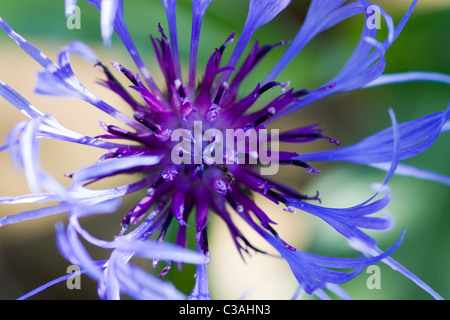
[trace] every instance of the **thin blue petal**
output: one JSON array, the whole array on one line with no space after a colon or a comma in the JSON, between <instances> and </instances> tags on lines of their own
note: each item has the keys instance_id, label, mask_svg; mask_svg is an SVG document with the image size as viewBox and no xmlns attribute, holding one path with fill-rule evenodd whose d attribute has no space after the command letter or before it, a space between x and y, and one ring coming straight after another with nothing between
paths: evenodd
<instances>
[{"instance_id":1,"label":"thin blue petal","mask_svg":"<svg viewBox=\"0 0 450 320\"><path fill-rule=\"evenodd\" d=\"M111 46L111 39L114 29L114 24L118 8L119 0L102 0L101 5L101 31L105 46Z\"/></svg>"},{"instance_id":2,"label":"thin blue petal","mask_svg":"<svg viewBox=\"0 0 450 320\"><path fill-rule=\"evenodd\" d=\"M450 186L450 177L432 171L403 164L399 164L395 172L396 175L408 176L420 179L441 183ZM369 166L380 169L385 171L389 170L390 164L388 163L379 163L375 164L369 164Z\"/></svg>"},{"instance_id":3,"label":"thin blue petal","mask_svg":"<svg viewBox=\"0 0 450 320\"><path fill-rule=\"evenodd\" d=\"M192 21L191 40L190 49L189 82L189 93L192 97L195 94L196 80L197 56L200 37L200 32L204 14L205 14L207 8L211 2L211 0L193 0L193 14Z\"/></svg>"},{"instance_id":4,"label":"thin blue petal","mask_svg":"<svg viewBox=\"0 0 450 320\"><path fill-rule=\"evenodd\" d=\"M80 183L87 180L105 176L111 175L124 170L131 169L136 167L147 166L152 166L159 163L161 157L155 156L141 156L137 157L131 157L112 159L101 162L101 163L86 167L77 171L73 175L73 179L74 183Z\"/></svg>"},{"instance_id":5,"label":"thin blue petal","mask_svg":"<svg viewBox=\"0 0 450 320\"><path fill-rule=\"evenodd\" d=\"M394 139L392 137L392 128L388 128L369 137L354 145L333 150L307 154L303 154L298 157L304 161L346 161L354 163L372 165L370 164L384 163L392 160ZM398 127L401 141L400 148L400 159L404 159L412 157L424 151L430 147L438 137L443 127L450 116L450 104L446 111L425 116L419 119L400 124Z\"/></svg>"},{"instance_id":6,"label":"thin blue petal","mask_svg":"<svg viewBox=\"0 0 450 320\"><path fill-rule=\"evenodd\" d=\"M43 113L37 109L32 105L24 98L13 89L6 84L0 80L0 95L4 98L24 114L29 117L32 118L43 116Z\"/></svg>"},{"instance_id":7,"label":"thin blue petal","mask_svg":"<svg viewBox=\"0 0 450 320\"><path fill-rule=\"evenodd\" d=\"M365 24L358 44L351 56L346 63L337 76L319 88L314 90L310 90L308 95L283 110L275 115L272 120L278 119L296 110L337 92L341 92L353 90L361 88L374 81L381 76L385 69L385 65L384 52L391 46L403 29L413 10L418 0L414 0L410 7L400 22L395 28L391 17L385 13L381 7L377 6L388 27L388 35L382 43L375 40L377 28L370 28ZM372 13L367 10L372 4L366 1L360 1L364 6L367 20Z\"/></svg>"},{"instance_id":8,"label":"thin blue petal","mask_svg":"<svg viewBox=\"0 0 450 320\"><path fill-rule=\"evenodd\" d=\"M169 32L170 42L173 60L174 61L175 73L178 79L182 79L180 62L178 44L177 26L176 19L176 8L177 0L161 0L164 6L165 11L169 28Z\"/></svg>"},{"instance_id":9,"label":"thin blue petal","mask_svg":"<svg viewBox=\"0 0 450 320\"><path fill-rule=\"evenodd\" d=\"M74 6L76 6L78 1L76 0L65 0L65 13L67 18L71 16L73 13L72 9L73 9Z\"/></svg>"},{"instance_id":10,"label":"thin blue petal","mask_svg":"<svg viewBox=\"0 0 450 320\"><path fill-rule=\"evenodd\" d=\"M412 82L417 81L427 81L444 83L446 84L450 84L450 75L434 72L421 72L417 71L415 72L408 72L392 74L385 74L376 79L365 86L366 88L371 87L382 85L398 83Z\"/></svg>"},{"instance_id":11,"label":"thin blue petal","mask_svg":"<svg viewBox=\"0 0 450 320\"><path fill-rule=\"evenodd\" d=\"M0 218L0 227L8 224L12 224L28 220L35 219L48 216L58 214L67 211L69 207L68 205L63 203L59 205L50 207L46 207L33 210L29 211L25 211L11 216L7 216Z\"/></svg>"},{"instance_id":12,"label":"thin blue petal","mask_svg":"<svg viewBox=\"0 0 450 320\"><path fill-rule=\"evenodd\" d=\"M65 87L74 94L73 95L91 104L128 125L136 129L147 130L143 125L135 121L98 98L86 89L79 81L73 73L70 67L70 61L69 54L73 51L77 54L83 52L82 57L92 58L91 52L87 53L84 51L80 51L80 42L62 48L59 55L61 67L58 66L53 62L42 52L35 47L18 34L0 17L0 26L20 47L43 67L44 67L47 72L53 76L55 84L59 84ZM40 77L40 79L48 80L52 77L49 76L47 77Z\"/></svg>"},{"instance_id":13,"label":"thin blue petal","mask_svg":"<svg viewBox=\"0 0 450 320\"><path fill-rule=\"evenodd\" d=\"M431 295L438 300L443 300L443 298L430 287L419 278L399 263L390 257L386 257L382 259L382 262L389 266L394 270L399 272L406 277L412 281L421 288L423 289ZM382 252L377 246L373 245L369 245L366 243L362 243L358 241L353 240L352 245L357 249L363 253L370 256L374 256L379 254Z\"/></svg>"}]
</instances>

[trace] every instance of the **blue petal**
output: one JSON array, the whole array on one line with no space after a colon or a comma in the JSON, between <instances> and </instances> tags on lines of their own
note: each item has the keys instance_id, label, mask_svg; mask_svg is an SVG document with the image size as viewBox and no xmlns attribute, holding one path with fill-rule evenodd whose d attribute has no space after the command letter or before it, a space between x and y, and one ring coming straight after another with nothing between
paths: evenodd
<instances>
[{"instance_id":1,"label":"blue petal","mask_svg":"<svg viewBox=\"0 0 450 320\"><path fill-rule=\"evenodd\" d=\"M44 115L43 113L37 109L32 105L24 98L13 89L6 84L0 80L0 95L4 98L14 106L20 111L27 116L31 118L36 118Z\"/></svg>"},{"instance_id":2,"label":"blue petal","mask_svg":"<svg viewBox=\"0 0 450 320\"><path fill-rule=\"evenodd\" d=\"M74 6L76 6L78 1L76 0L65 0L65 13L67 18L71 16L73 14L73 10L72 10Z\"/></svg>"},{"instance_id":3,"label":"blue petal","mask_svg":"<svg viewBox=\"0 0 450 320\"><path fill-rule=\"evenodd\" d=\"M68 281L66 280L70 278L76 276L76 273L69 273L67 274L62 276L42 285L37 288L18 298L17 300L25 300L48 288L54 285L63 281ZM82 275L82 272L78 273Z\"/></svg>"},{"instance_id":4,"label":"blue petal","mask_svg":"<svg viewBox=\"0 0 450 320\"><path fill-rule=\"evenodd\" d=\"M114 29L128 51L149 87L156 96L160 99L165 99L162 93L156 84L150 73L139 54L137 49L126 26L123 15L123 0L119 0L116 15L114 22ZM89 3L101 11L101 0L85 0Z\"/></svg>"},{"instance_id":5,"label":"blue petal","mask_svg":"<svg viewBox=\"0 0 450 320\"><path fill-rule=\"evenodd\" d=\"M207 264L203 263L201 264L197 264L196 269L195 280L195 284L193 289L188 298L191 300L210 300L210 297L208 283ZM203 249L201 248L202 236L199 236L197 244L197 251L203 255L204 253ZM208 260L204 262L209 262L209 253L208 256Z\"/></svg>"},{"instance_id":6,"label":"blue petal","mask_svg":"<svg viewBox=\"0 0 450 320\"><path fill-rule=\"evenodd\" d=\"M313 0L310 5L304 22L295 38L282 57L277 63L263 82L266 83L276 79L276 78L305 46L310 41L319 33L358 13L364 12L364 6L358 2L347 4L341 7L341 5L346 1L326 0Z\"/></svg>"},{"instance_id":7,"label":"blue petal","mask_svg":"<svg viewBox=\"0 0 450 320\"><path fill-rule=\"evenodd\" d=\"M290 0L250 0L248 15L242 31L235 48L228 63L228 66L235 67L256 30L269 22L274 18L290 4ZM225 72L220 82L226 81L231 72Z\"/></svg>"},{"instance_id":8,"label":"blue petal","mask_svg":"<svg viewBox=\"0 0 450 320\"><path fill-rule=\"evenodd\" d=\"M424 81L439 82L447 84L450 84L450 75L440 73L432 72L417 72L411 71L413 72L408 72L392 74L386 74L382 75L378 78L365 86L366 88L371 87L382 85L397 83L402 83L416 81Z\"/></svg>"},{"instance_id":9,"label":"blue petal","mask_svg":"<svg viewBox=\"0 0 450 320\"><path fill-rule=\"evenodd\" d=\"M420 168L410 166L403 164L399 164L395 172L396 175L408 176L416 178L421 179L432 181L444 184L450 186L450 177L434 172ZM376 164L369 164L369 166L383 170L387 171L390 165L389 163L378 163Z\"/></svg>"},{"instance_id":10,"label":"blue petal","mask_svg":"<svg viewBox=\"0 0 450 320\"><path fill-rule=\"evenodd\" d=\"M89 103L135 129L139 130L148 130L141 124L135 121L98 98L86 89L79 81L73 73L70 67L70 61L69 54L73 52L77 54L81 53L83 58L92 59L92 53L87 46L77 42L71 44L61 49L59 56L61 67L52 62L46 55L31 44L13 30L4 20L0 18L0 27L28 54L43 67L50 74L44 77L40 77L41 80L49 81L49 79L53 79L53 84L64 87L68 90L75 96ZM56 92L61 94L61 87ZM48 87L48 84L41 87Z\"/></svg>"},{"instance_id":11,"label":"blue petal","mask_svg":"<svg viewBox=\"0 0 450 320\"><path fill-rule=\"evenodd\" d=\"M194 287L188 298L191 300L210 300L210 297L208 285L207 266L204 264L197 264L196 269L195 279L196 279Z\"/></svg>"},{"instance_id":12,"label":"blue petal","mask_svg":"<svg viewBox=\"0 0 450 320\"><path fill-rule=\"evenodd\" d=\"M392 225L392 220L388 217L384 218L378 217L367 217L384 209L390 203L391 195L385 188L384 190L385 194L383 198L377 200L369 203L372 198L362 204L353 207L345 208L331 208L318 206L299 200L287 198L291 206L314 215L322 219L336 230L347 238L357 238L367 243L375 244L375 240L364 233L360 228L368 229L381 230L389 229Z\"/></svg>"},{"instance_id":13,"label":"blue petal","mask_svg":"<svg viewBox=\"0 0 450 320\"><path fill-rule=\"evenodd\" d=\"M381 7L377 6L386 22L388 27L388 34L385 40L381 43L375 39L377 31L377 28L370 28L365 24L359 41L356 48L347 62L337 76L319 88L314 90L310 90L309 94L299 101L292 104L288 107L276 114L271 120L279 119L287 114L337 92L343 92L362 88L374 81L381 76L385 69L385 62L384 53L392 44L400 34L413 11L417 0L414 0L407 12L397 26L394 25L391 17L385 13ZM367 10L372 4L366 1L360 1L364 6L367 18L370 18L371 13Z\"/></svg>"},{"instance_id":14,"label":"blue petal","mask_svg":"<svg viewBox=\"0 0 450 320\"><path fill-rule=\"evenodd\" d=\"M143 299L147 300L150 299L163 300L161 299L177 300L186 299L185 295L176 288L172 283L164 281L144 271L140 268L130 263L120 263L115 261L115 272L114 276L120 283L120 289L125 293L135 299Z\"/></svg>"},{"instance_id":15,"label":"blue petal","mask_svg":"<svg viewBox=\"0 0 450 320\"><path fill-rule=\"evenodd\" d=\"M399 263L390 257L386 257L381 261L389 266L394 270L399 272L412 281L421 288L423 289L435 298L435 299L442 300L444 299L430 287L415 275L412 273ZM353 240L352 245L357 249L363 253L370 256L374 256L379 254L382 252L377 246L371 245L357 241Z\"/></svg>"},{"instance_id":16,"label":"blue petal","mask_svg":"<svg viewBox=\"0 0 450 320\"><path fill-rule=\"evenodd\" d=\"M42 193L38 194L30 194L12 197L0 197L0 204L15 204L32 203L46 201L56 201L60 200L58 197L50 193Z\"/></svg>"},{"instance_id":17,"label":"blue petal","mask_svg":"<svg viewBox=\"0 0 450 320\"><path fill-rule=\"evenodd\" d=\"M25 211L12 216L8 216L0 218L0 227L8 224L12 224L27 220L40 218L61 213L67 211L69 207L67 204L61 204L56 206L48 207L41 208L29 211Z\"/></svg>"},{"instance_id":18,"label":"blue petal","mask_svg":"<svg viewBox=\"0 0 450 320\"><path fill-rule=\"evenodd\" d=\"M101 31L102 37L104 41L105 46L109 46L111 43L111 39L114 29L114 24L118 8L119 0L102 0L101 5ZM124 0L120 0L121 3Z\"/></svg>"},{"instance_id":19,"label":"blue petal","mask_svg":"<svg viewBox=\"0 0 450 320\"><path fill-rule=\"evenodd\" d=\"M98 139L88 137L67 129L60 124L52 115L45 115L19 94L13 89L4 83L0 81L0 95L2 96L20 111L27 116L34 119L41 118L41 123L38 135L40 137L55 139L83 144L101 148L106 148L108 149L120 146L120 145L103 141ZM13 162L23 162L18 160L18 154L13 152L17 143L16 136L21 132L22 132L26 122L21 122L12 130L8 136L8 144L0 149L2 150L8 148L9 148L12 153Z\"/></svg>"},{"instance_id":20,"label":"blue petal","mask_svg":"<svg viewBox=\"0 0 450 320\"><path fill-rule=\"evenodd\" d=\"M178 44L177 28L176 17L176 6L177 0L161 0L164 6L165 11L169 28L169 33L171 49L175 68L175 73L178 79L182 79L180 62Z\"/></svg>"},{"instance_id":21,"label":"blue petal","mask_svg":"<svg viewBox=\"0 0 450 320\"><path fill-rule=\"evenodd\" d=\"M339 258L327 257L305 252L291 250L287 249L280 239L273 236L254 223L248 221L254 229L279 252L289 265L294 275L299 283L308 294L315 293L317 289L325 288L328 283L338 284L347 282L352 279L362 272L365 266L375 263L389 256L392 252L398 248L404 236L404 231L400 236L397 242L388 250L379 254L375 257L367 258ZM349 272L338 271L332 269L347 269L349 268L354 269Z\"/></svg>"},{"instance_id":22,"label":"blue petal","mask_svg":"<svg viewBox=\"0 0 450 320\"><path fill-rule=\"evenodd\" d=\"M112 159L101 162L101 163L86 167L77 171L73 175L73 180L76 184L92 179L100 177L108 176L124 170L131 169L136 167L147 166L152 166L159 163L161 157L155 156L140 156L136 157L132 157L120 158Z\"/></svg>"}]
</instances>

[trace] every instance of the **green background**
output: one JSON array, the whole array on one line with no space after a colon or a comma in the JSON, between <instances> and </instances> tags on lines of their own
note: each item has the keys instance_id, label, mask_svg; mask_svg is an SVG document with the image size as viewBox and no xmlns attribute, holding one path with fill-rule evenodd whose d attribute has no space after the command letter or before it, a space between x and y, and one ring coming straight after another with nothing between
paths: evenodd
<instances>
[{"instance_id":1,"label":"green background","mask_svg":"<svg viewBox=\"0 0 450 320\"><path fill-rule=\"evenodd\" d=\"M435 183L404 177L394 177L391 182L393 200L389 209L397 220L392 232L375 234L381 248L386 249L395 241L403 228L407 229L406 239L393 257L421 278L445 298L450 298L450 219L449 212L450 200L448 187ZM448 104L449 90L447 85L421 82L385 86L334 95L298 111L273 127L281 128L320 123L327 135L339 140L344 147L389 126L388 108L393 107L399 122L409 121L423 115L444 110ZM19 33L47 53L46 48L55 56L55 49L75 40L83 40L106 57L104 62L113 59L131 67L132 63L116 35L111 48L105 50L101 45L98 11L83 1L79 1L81 12L81 30L69 30L66 26L63 1L47 0L17 0L0 2L0 15ZM53 220L49 220L43 232L33 233L22 239L21 225L7 226L0 229L0 299L14 299L40 285L63 274L68 264L59 254L54 243ZM398 72L414 70L435 71L450 74L450 5L436 5L432 2L421 1L400 37L387 52L387 72ZM279 77L280 81L290 81L294 88L316 88L337 74L358 41L363 21L361 14L317 36ZM280 172L280 179L310 194L320 191L323 204L331 206L352 206L371 196L370 183L383 181L384 173L367 167L340 163L321 164L315 166L323 171L319 176L306 175L298 169ZM223 1L215 0L208 9L203 26L199 51L199 68L203 67L214 48L219 47L232 30L241 31L247 12L247 1ZM157 36L157 22L166 25L163 7L158 0L125 1L125 20L141 54L152 72L158 73L148 35ZM366 285L367 273L342 286L357 299L430 299L429 295L398 273L379 263L381 270L381 290L369 290ZM342 238L316 219L301 214L301 226L309 231L307 244L298 244L303 250L333 256L355 255ZM258 30L254 38L265 44L293 38L301 25L310 1L294 1L291 5L272 22ZM450 175L448 137L444 135L427 152L405 163ZM63 282L34 297L40 299L67 299L96 298L96 284L88 278L82 278L83 290L68 290ZM180 50L183 66L188 64L190 35L191 1L179 0L178 15ZM5 34L0 33L0 50L2 65L16 65L19 71L22 59L28 59ZM268 72L284 51L276 49L266 58L243 85L242 94L250 91ZM111 217L91 218L88 223L97 236L111 236L111 230L117 230L121 217L120 213ZM26 74L18 71L7 73L0 67L0 79L9 83L31 100L34 95L17 87L23 79L32 77L39 68L38 64ZM175 266L168 275L187 295L193 284L193 266L185 266L180 273ZM408 8L408 1L378 1L397 23ZM298 145L298 153L331 146L321 142L311 146ZM2 99L0 106L2 115L17 112ZM7 215L17 212L14 207L2 205L0 215ZM212 216L210 233L224 227ZM2 120L1 125L10 131L15 123ZM215 291L211 284L212 297L230 297ZM18 54L8 55L9 60L2 59L6 49ZM131 195L124 206L137 200L138 195ZM279 299L289 299L292 293L287 290ZM380 39L386 35L386 25L382 24ZM7 189L11 182L2 178L0 182ZM96 160L80 154L87 164ZM24 181L24 176L18 176L17 181ZM36 105L45 112L45 105ZM34 228L29 221L27 227ZM230 283L234 279L223 279ZM270 216L277 222L277 216Z\"/></svg>"}]
</instances>

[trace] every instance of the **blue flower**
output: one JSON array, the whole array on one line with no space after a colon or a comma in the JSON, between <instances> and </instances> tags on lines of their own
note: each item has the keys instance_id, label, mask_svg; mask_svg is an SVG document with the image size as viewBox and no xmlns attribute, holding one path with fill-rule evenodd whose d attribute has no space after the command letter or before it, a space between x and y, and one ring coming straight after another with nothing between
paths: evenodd
<instances>
[{"instance_id":1,"label":"blue flower","mask_svg":"<svg viewBox=\"0 0 450 320\"><path fill-rule=\"evenodd\" d=\"M358 44L345 65L335 77L318 88L295 90L277 79L292 60L316 35L357 14L363 14L369 20L372 3L361 1L348 3L344 1L312 0L305 20L295 39L270 45L251 44L255 32L271 21L290 4L289 0L249 0L248 15L239 38L234 31L224 37L222 46L214 48L198 83L197 59L202 21L211 0L194 0L188 75L185 83L179 53L175 0L161 0L167 16L168 33L158 24L159 37L150 37L165 83L164 90L156 83L136 48L125 24L123 0L85 0L101 11L101 30L105 45L110 45L113 31L117 33L136 65L136 69L113 62L114 71L100 61L95 52L82 42L73 42L59 50L58 65L17 33L0 17L0 27L27 53L44 68L39 74L35 92L40 94L81 99L118 120L123 126L100 123L104 133L92 138L64 128L53 116L41 112L5 83L0 82L0 95L28 117L11 131L0 151L8 150L14 163L24 170L31 193L17 197L0 197L0 203L54 202L58 204L0 218L0 226L64 212L68 212L68 225L56 225L58 249L66 259L97 281L99 297L118 300L122 294L139 299L181 299L186 297L171 284L152 275L131 262L132 257L150 258L155 266L161 259L168 262L159 277L164 277L174 263L196 264L195 285L188 299L210 299L206 267L211 258L208 245L208 221L211 214L216 214L225 222L240 254L261 250L253 245L233 222L238 215L276 250L289 266L302 291L325 298L327 289L344 298L349 296L338 286L360 275L365 266L381 261L399 271L437 299L441 298L435 291L389 256L401 245L404 231L390 249L383 251L365 230L388 231L392 225L392 218L373 215L386 209L392 197L387 183L394 174L410 175L450 185L450 178L435 173L399 163L427 150L443 131L447 131L450 109L399 124L393 110L389 111L392 126L352 145L341 147L338 141L323 134L324 130L314 124L268 136L267 125L331 94L398 82L423 80L450 83L450 77L443 74L420 72L385 75L385 53L400 34L418 1L413 2L403 18L397 25L382 8L377 7L389 28L385 41L377 41L377 29L364 25ZM297 166L314 175L321 172L309 163L321 161L341 161L372 166L387 171L385 179L366 201L349 208L329 208L321 205L319 194L306 195L270 177L279 166ZM320 218L348 240L360 255L356 258L327 257L298 250L286 242L276 231L273 219L252 200L251 193L260 194L291 213L298 209ZM40 142L43 138L60 140L103 149L105 154L95 162L68 175L73 180L70 188L64 188L39 165ZM86 89L72 71L71 54L78 55L101 70L106 78L99 83L120 96L131 107L132 117L119 111ZM110 241L95 238L79 223L83 217L117 211L124 195L146 189L145 195L123 216L120 232ZM238 94L241 84L258 64L274 49L286 47L284 54L263 80L254 85L254 90L242 98ZM278 151L278 142L297 144L313 142L319 139L330 141L330 150L311 153ZM90 183L125 173L141 175L139 181L109 189L90 189ZM111 251L108 260L97 260L89 254L80 238L97 247ZM265 106L258 99L268 91L277 88L282 92ZM187 228L195 229L196 251L187 249ZM175 243L170 245L164 238L170 225L177 228ZM224 53L236 38L236 43L227 63L222 63ZM52 282L22 297L27 297L49 286ZM66 0L67 8L77 3ZM129 93L136 90L139 100ZM243 53L251 46L246 58Z\"/></svg>"}]
</instances>

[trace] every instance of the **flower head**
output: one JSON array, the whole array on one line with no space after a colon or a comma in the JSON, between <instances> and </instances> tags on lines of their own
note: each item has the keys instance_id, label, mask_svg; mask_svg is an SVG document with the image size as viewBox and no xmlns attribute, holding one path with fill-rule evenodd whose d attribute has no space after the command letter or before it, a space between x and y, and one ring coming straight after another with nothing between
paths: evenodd
<instances>
[{"instance_id":1,"label":"flower head","mask_svg":"<svg viewBox=\"0 0 450 320\"><path fill-rule=\"evenodd\" d=\"M401 244L404 234L386 251L380 250L375 239L364 230L388 230L392 224L391 217L372 216L386 208L392 198L387 183L398 168L415 175L414 169L400 165L399 161L425 151L447 127L450 109L398 125L394 112L390 111L392 126L353 145L339 148L340 143L315 124L284 131L267 129L274 121L331 94L379 84L398 81L404 74L389 80L382 76L386 63L384 54L401 32L417 1L413 3L398 25L380 8L388 27L388 34L383 42L376 39L376 30L365 25L356 49L338 75L318 88L302 89L290 88L290 83L277 80L278 75L315 35L356 14L368 15L369 1L312 1L304 23L294 39L271 44L251 43L254 33L277 16L291 1L249 1L248 15L240 35L231 30L217 48L213 48L202 75L197 74L197 55L203 18L211 1L194 0L188 77L184 77L179 55L175 0L162 0L167 17L168 34L161 23L157 28L159 34L149 37L164 80L163 88L157 84L138 53L124 21L122 0L85 0L100 10L102 33L105 44L109 44L114 29L137 66L124 66L119 62L103 63L89 47L78 41L61 48L57 65L13 30L4 20L0 19L0 27L45 69L38 74L37 94L75 97L91 104L120 121L122 126L99 122L103 132L95 137L87 137L64 128L56 119L39 111L5 83L0 82L0 94L31 119L16 126L3 149L9 149L13 160L24 169L32 194L20 197L2 197L0 203L13 203L40 201L59 201L58 205L39 209L0 219L0 226L67 211L69 215L68 227L57 225L57 244L63 256L97 281L101 298L120 298L121 292L136 298L164 298L177 299L185 297L171 285L152 276L129 261L134 256L152 259L155 265L161 260L169 261L159 276L163 278L175 261L181 268L184 263L196 263L196 282L189 299L210 299L206 270L210 257L208 242L208 221L213 213L224 221L240 254L263 250L253 245L234 223L235 217L240 217L274 248L290 267L302 290L309 294L324 295L323 289L338 291L335 286L355 278L367 265L382 261L399 270L435 297L441 296L388 256ZM322 206L319 194L303 194L272 177L280 166L300 167L313 176L321 172L311 165L311 161L344 161L374 166L387 171L386 178L367 201L349 208L329 208ZM251 199L255 192L293 213L298 209L317 216L358 247L363 254L358 258L327 257L301 251L288 244L276 230L274 219ZM44 137L105 149L104 155L93 164L69 174L73 184L67 189L62 187L39 166L39 141ZM78 221L85 216L116 211L124 195L144 190L144 194L123 217L120 231L112 241L100 240L88 233ZM71 67L70 54L79 55L102 71L105 77L99 83L121 97L130 107L131 116L122 113L87 90L76 77ZM241 84L259 63L275 49L286 51L273 69L244 96L240 96ZM90 189L90 184L121 174L139 174L141 180L108 190ZM80 236L95 246L113 250L107 260L94 260L84 248ZM324 139L330 143L331 150L313 153L302 153L302 144ZM196 252L187 250L188 228L195 229ZM174 246L165 242L169 226L177 228ZM449 82L446 75L425 74L421 79ZM298 145L299 152L280 151L280 142ZM269 91L278 93L268 104L260 101ZM224 55L234 41L235 45L228 61L224 63ZM448 184L448 178L440 176L434 180ZM427 179L437 176L427 172Z\"/></svg>"}]
</instances>

